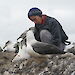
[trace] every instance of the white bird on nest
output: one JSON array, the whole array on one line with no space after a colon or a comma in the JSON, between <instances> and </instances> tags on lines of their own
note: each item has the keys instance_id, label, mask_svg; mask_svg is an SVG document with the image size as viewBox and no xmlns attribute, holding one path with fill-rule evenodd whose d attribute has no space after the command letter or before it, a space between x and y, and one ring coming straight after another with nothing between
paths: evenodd
<instances>
[{"instance_id":1,"label":"white bird on nest","mask_svg":"<svg viewBox=\"0 0 75 75\"><path fill-rule=\"evenodd\" d=\"M39 56L37 57L42 57L49 54L64 54L65 52L61 50L57 47L54 45L50 44L37 41L34 36L34 29L29 29L31 30L27 31L26 36L26 41L27 47L27 51L31 56L35 57Z\"/></svg>"},{"instance_id":2,"label":"white bird on nest","mask_svg":"<svg viewBox=\"0 0 75 75\"><path fill-rule=\"evenodd\" d=\"M34 36L34 30L35 32L34 28L30 28L26 33L25 36L26 42L26 46L24 43L21 48L21 42L19 41L25 40L21 38L18 40L20 44L19 48L19 52L12 61L13 62L18 60L27 59L31 57L37 57L35 58L40 57L45 57L49 54L64 54L64 51L59 50L59 48L54 45L49 44L37 41Z\"/></svg>"},{"instance_id":3,"label":"white bird on nest","mask_svg":"<svg viewBox=\"0 0 75 75\"><path fill-rule=\"evenodd\" d=\"M16 44L11 41L9 39L5 44L3 48L3 52L6 51L11 51L15 52L16 50L16 48L14 48L15 45Z\"/></svg>"}]
</instances>

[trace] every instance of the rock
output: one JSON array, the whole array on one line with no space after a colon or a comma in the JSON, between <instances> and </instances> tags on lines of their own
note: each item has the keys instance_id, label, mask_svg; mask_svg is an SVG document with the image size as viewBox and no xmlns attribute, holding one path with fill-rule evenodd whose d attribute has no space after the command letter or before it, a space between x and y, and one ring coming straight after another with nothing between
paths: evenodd
<instances>
[{"instance_id":1,"label":"rock","mask_svg":"<svg viewBox=\"0 0 75 75\"><path fill-rule=\"evenodd\" d=\"M3 75L9 75L11 74L7 71L5 71Z\"/></svg>"},{"instance_id":2,"label":"rock","mask_svg":"<svg viewBox=\"0 0 75 75\"><path fill-rule=\"evenodd\" d=\"M47 59L45 58L30 58L27 60L20 61L13 63L11 61L15 56L16 54L12 52L0 52L0 74L3 75L74 75L75 73L75 55L71 53L61 54L58 55L56 54L49 55Z\"/></svg>"}]
</instances>

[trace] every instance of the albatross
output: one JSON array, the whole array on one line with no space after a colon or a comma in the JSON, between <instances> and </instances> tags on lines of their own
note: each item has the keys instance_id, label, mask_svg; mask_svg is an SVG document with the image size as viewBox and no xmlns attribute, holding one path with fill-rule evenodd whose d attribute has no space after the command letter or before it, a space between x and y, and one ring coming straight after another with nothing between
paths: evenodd
<instances>
[{"instance_id":1,"label":"albatross","mask_svg":"<svg viewBox=\"0 0 75 75\"><path fill-rule=\"evenodd\" d=\"M19 48L18 47L14 48L15 45L16 44L11 41L9 39L5 44L3 48L3 52L6 51L10 51L17 52L15 51Z\"/></svg>"},{"instance_id":2,"label":"albatross","mask_svg":"<svg viewBox=\"0 0 75 75\"><path fill-rule=\"evenodd\" d=\"M46 43L37 41L35 38L34 34L34 30L33 29L29 29L31 30L27 31L26 36L26 40L27 48L27 52L32 56L37 56L35 57L40 56L51 54L64 54L65 52L61 50L56 46L51 44Z\"/></svg>"}]
</instances>

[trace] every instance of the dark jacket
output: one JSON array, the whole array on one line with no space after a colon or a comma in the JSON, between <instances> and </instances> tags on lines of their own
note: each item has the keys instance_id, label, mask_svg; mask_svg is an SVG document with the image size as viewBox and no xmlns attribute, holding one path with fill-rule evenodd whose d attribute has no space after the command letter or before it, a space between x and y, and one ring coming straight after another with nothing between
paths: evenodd
<instances>
[{"instance_id":1,"label":"dark jacket","mask_svg":"<svg viewBox=\"0 0 75 75\"><path fill-rule=\"evenodd\" d=\"M66 42L64 41L68 39L68 36L67 36L62 28L62 27L58 21L54 18L47 16L45 20L44 24L35 24L36 31L35 32L35 36L36 40L41 41L40 38L40 31L45 29L46 30L47 30L52 34L53 38L52 42L53 41L54 42L52 43L58 46L61 42L64 43Z\"/></svg>"}]
</instances>

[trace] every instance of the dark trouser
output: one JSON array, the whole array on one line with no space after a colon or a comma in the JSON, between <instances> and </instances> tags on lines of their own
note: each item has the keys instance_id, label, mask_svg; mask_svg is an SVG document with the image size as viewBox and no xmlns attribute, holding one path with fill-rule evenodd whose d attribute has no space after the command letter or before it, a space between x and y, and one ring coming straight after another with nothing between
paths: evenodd
<instances>
[{"instance_id":1,"label":"dark trouser","mask_svg":"<svg viewBox=\"0 0 75 75\"><path fill-rule=\"evenodd\" d=\"M40 37L41 41L46 43L53 44L52 40L52 36L50 32L47 30L41 30L40 35ZM64 50L65 46L65 44L61 43L60 44L58 47L61 49L59 50Z\"/></svg>"}]
</instances>

